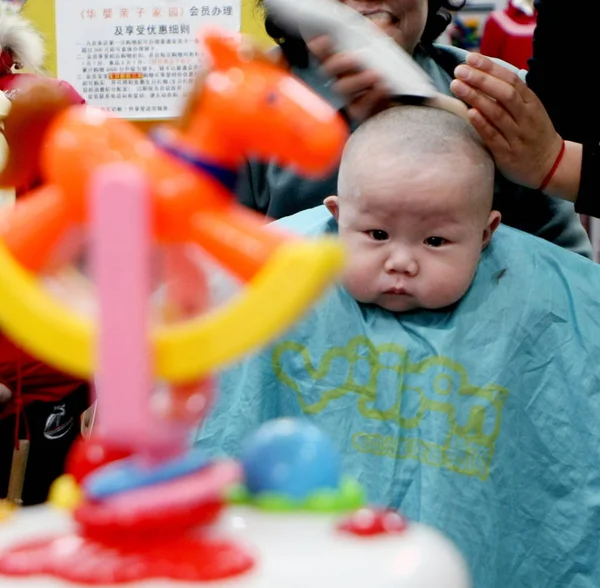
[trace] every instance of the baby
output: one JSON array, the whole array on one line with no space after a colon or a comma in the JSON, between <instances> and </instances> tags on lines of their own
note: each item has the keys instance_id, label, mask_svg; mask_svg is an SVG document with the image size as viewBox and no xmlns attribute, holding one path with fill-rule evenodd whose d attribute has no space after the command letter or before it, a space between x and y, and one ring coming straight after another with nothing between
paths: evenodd
<instances>
[{"instance_id":1,"label":"baby","mask_svg":"<svg viewBox=\"0 0 600 588\"><path fill-rule=\"evenodd\" d=\"M380 114L360 127L349 141L340 170L338 197L328 198L327 205L340 224L322 206L279 221L281 226L311 236L337 231L349 250L345 288L333 288L307 315L279 339L220 374L220 391L213 411L198 432L197 445L210 455L240 456L249 435L267 420L281 417L306 418L330 436L342 455L343 471L361 483L371 503L401 511L408 517L431 524L453 539L466 558L476 587L490 588L581 585L600 586L600 565L595 548L600 542L597 493L598 406L600 303L600 266L531 235L500 225L490 247L482 254L501 218L492 209L493 168L489 157L465 121L445 112L422 107L399 107Z\"/></svg>"},{"instance_id":2,"label":"baby","mask_svg":"<svg viewBox=\"0 0 600 588\"><path fill-rule=\"evenodd\" d=\"M358 302L375 304L395 313L419 308L434 309L448 306L456 302L466 293L475 275L481 252L487 245L500 222L500 212L491 209L494 189L494 162L468 122L446 111L419 106L401 106L389 109L365 122L350 138L343 153L338 180L338 196L329 196L324 203L339 224L339 237L347 248L349 261L344 279L345 288Z\"/></svg>"}]
</instances>

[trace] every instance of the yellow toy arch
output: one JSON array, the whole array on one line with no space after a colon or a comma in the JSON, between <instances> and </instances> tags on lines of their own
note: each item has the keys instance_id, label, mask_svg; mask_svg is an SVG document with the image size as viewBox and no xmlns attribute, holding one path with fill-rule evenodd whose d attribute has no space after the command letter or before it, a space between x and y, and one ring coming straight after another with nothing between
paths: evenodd
<instances>
[{"instance_id":1,"label":"yellow toy arch","mask_svg":"<svg viewBox=\"0 0 600 588\"><path fill-rule=\"evenodd\" d=\"M228 305L210 314L176 325L163 326L152 332L155 376L173 382L186 382L203 376L237 359L244 354L264 344L284 331L298 318L338 275L343 265L344 255L340 245L332 240L322 239L314 242L294 242L281 247L243 292ZM90 319L77 315L44 291L35 278L16 262L4 245L0 243L0 327L11 337L18 341L32 354L55 367L80 377L91 378L95 371L95 353L96 327Z\"/></svg>"}]
</instances>

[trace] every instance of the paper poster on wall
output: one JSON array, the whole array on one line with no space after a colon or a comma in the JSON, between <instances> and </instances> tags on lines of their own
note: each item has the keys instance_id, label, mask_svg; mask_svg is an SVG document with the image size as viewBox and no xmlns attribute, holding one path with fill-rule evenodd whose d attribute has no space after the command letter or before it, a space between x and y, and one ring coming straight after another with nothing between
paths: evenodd
<instances>
[{"instance_id":1,"label":"paper poster on wall","mask_svg":"<svg viewBox=\"0 0 600 588\"><path fill-rule=\"evenodd\" d=\"M56 0L57 75L70 83L94 106L110 110L128 119L164 119L178 116L191 84L203 58L196 43L198 29L211 24L232 32L239 32L241 24L241 0L157 0L132 2L125 0Z\"/></svg>"}]
</instances>

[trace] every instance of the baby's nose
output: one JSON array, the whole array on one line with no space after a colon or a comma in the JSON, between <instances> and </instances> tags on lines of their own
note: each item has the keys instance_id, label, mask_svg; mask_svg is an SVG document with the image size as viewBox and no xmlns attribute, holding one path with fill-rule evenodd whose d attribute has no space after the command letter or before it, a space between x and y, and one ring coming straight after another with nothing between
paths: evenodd
<instances>
[{"instance_id":1,"label":"baby's nose","mask_svg":"<svg viewBox=\"0 0 600 588\"><path fill-rule=\"evenodd\" d=\"M384 268L387 273L403 274L412 277L418 273L418 262L410 250L402 248L395 248L388 257L385 264Z\"/></svg>"}]
</instances>

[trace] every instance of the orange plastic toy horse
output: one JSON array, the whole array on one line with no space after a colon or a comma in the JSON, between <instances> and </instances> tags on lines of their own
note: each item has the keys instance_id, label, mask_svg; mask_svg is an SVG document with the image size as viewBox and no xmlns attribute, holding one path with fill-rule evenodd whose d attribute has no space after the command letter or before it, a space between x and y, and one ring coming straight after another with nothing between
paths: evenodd
<instances>
[{"instance_id":1,"label":"orange plastic toy horse","mask_svg":"<svg viewBox=\"0 0 600 588\"><path fill-rule=\"evenodd\" d=\"M203 36L212 63L209 72L197 82L179 124L163 127L151 138L126 121L94 108L69 105L56 86L37 81L29 89L18 94L7 117L5 134L11 151L8 163L0 178L2 185L19 185L41 174L42 185L18 201L14 209L3 215L0 236L17 261L33 272L39 272L48 264L57 245L70 228L86 221L86 194L91 175L103 164L122 161L136 163L148 176L152 191L156 239L162 243L194 242L199 244L222 265L244 281L251 279L279 245L290 238L286 233L264 228L263 218L237 205L232 196L238 171L247 155L260 159L276 159L283 165L293 164L300 174L319 176L336 166L347 135L346 125L334 110L289 74L260 55L249 55L238 42L212 31Z\"/></svg>"}]
</instances>

